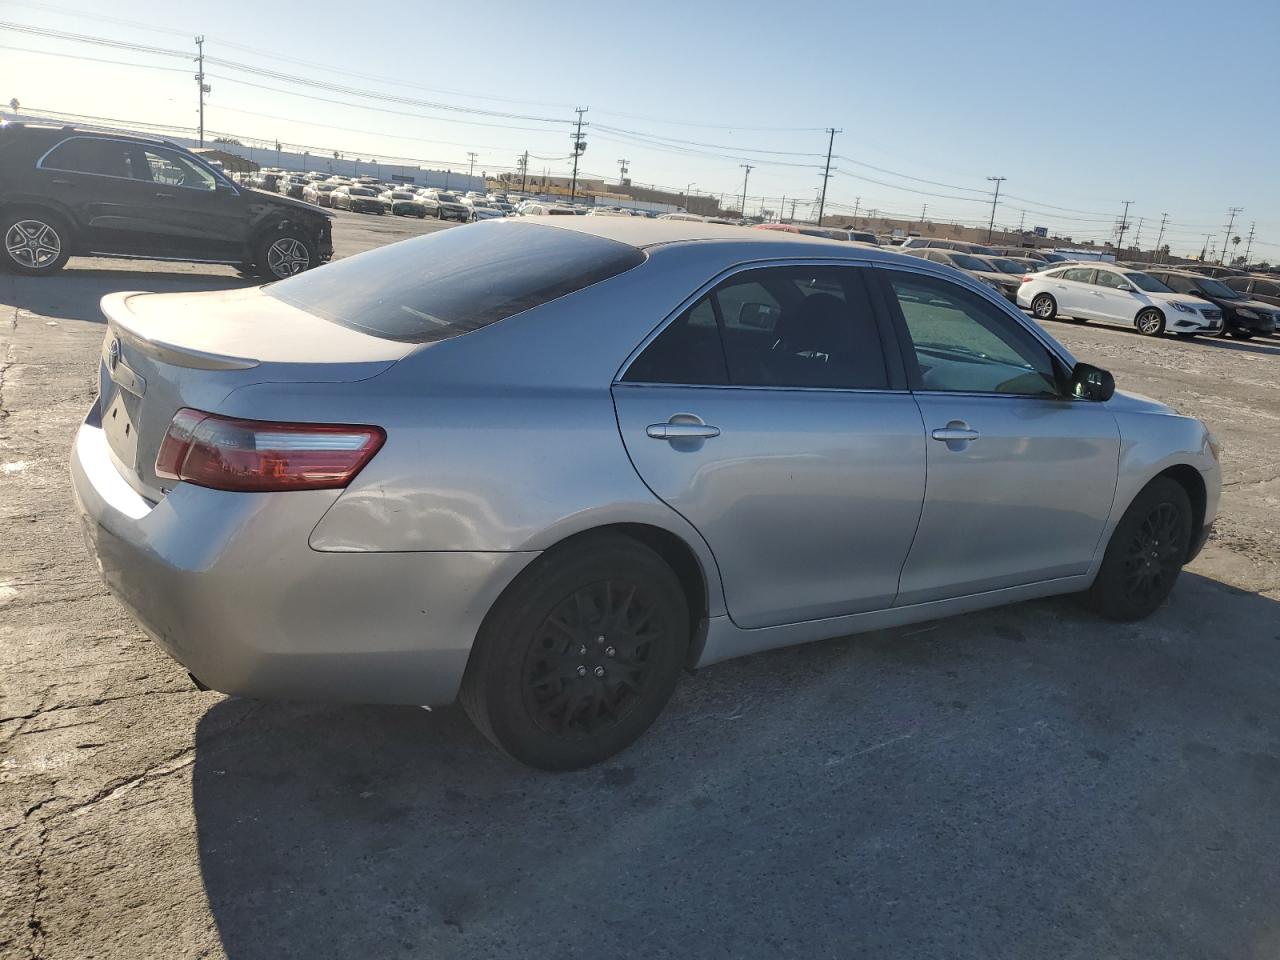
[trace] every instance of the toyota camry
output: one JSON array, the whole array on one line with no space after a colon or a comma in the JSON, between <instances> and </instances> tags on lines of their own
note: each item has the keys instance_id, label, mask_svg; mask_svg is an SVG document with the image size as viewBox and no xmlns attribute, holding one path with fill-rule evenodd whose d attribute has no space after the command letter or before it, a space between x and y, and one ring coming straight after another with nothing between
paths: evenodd
<instances>
[{"instance_id":1,"label":"toyota camry","mask_svg":"<svg viewBox=\"0 0 1280 960\"><path fill-rule=\"evenodd\" d=\"M683 670L770 648L899 625L1055 594L1076 594L1102 617L1133 621L1157 610L1205 539L1219 502L1218 446L1204 425L1156 402L1116 391L1107 371L1081 362L988 287L941 264L826 239L675 220L569 217L490 221L406 240L259 288L227 292L108 295L97 399L75 439L70 472L88 541L108 585L151 637L205 686L240 696L434 705L459 700L488 738L520 761L549 770L584 767L626 748L661 712Z\"/></svg>"}]
</instances>

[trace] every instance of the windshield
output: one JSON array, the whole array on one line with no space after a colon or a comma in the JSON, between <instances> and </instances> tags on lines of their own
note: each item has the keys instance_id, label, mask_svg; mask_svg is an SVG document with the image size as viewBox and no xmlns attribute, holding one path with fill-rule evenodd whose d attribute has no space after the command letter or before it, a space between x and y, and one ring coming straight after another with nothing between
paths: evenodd
<instances>
[{"instance_id":1,"label":"windshield","mask_svg":"<svg viewBox=\"0 0 1280 960\"><path fill-rule=\"evenodd\" d=\"M1198 286L1207 294L1212 297L1231 300L1244 299L1242 295L1217 279L1202 277L1198 279Z\"/></svg>"},{"instance_id":2,"label":"windshield","mask_svg":"<svg viewBox=\"0 0 1280 960\"><path fill-rule=\"evenodd\" d=\"M1173 292L1169 287L1153 277L1144 273L1132 272L1123 274L1125 278L1137 288L1146 292Z\"/></svg>"},{"instance_id":3,"label":"windshield","mask_svg":"<svg viewBox=\"0 0 1280 960\"><path fill-rule=\"evenodd\" d=\"M975 256L960 253L956 253L951 258L954 265L964 270L984 272L993 272L991 264Z\"/></svg>"},{"instance_id":4,"label":"windshield","mask_svg":"<svg viewBox=\"0 0 1280 960\"><path fill-rule=\"evenodd\" d=\"M349 194L355 196L363 196L370 197L375 196L375 192L367 188L357 187L351 187L349 190Z\"/></svg>"},{"instance_id":5,"label":"windshield","mask_svg":"<svg viewBox=\"0 0 1280 960\"><path fill-rule=\"evenodd\" d=\"M631 245L572 231L500 219L458 229L436 232L365 252L271 284L264 289L269 295L332 322L382 338L411 343L428 343L460 335L574 292L639 265L646 255Z\"/></svg>"},{"instance_id":6,"label":"windshield","mask_svg":"<svg viewBox=\"0 0 1280 960\"><path fill-rule=\"evenodd\" d=\"M460 202L456 195L442 192L437 194L437 199L442 202L451 202L456 203Z\"/></svg>"}]
</instances>

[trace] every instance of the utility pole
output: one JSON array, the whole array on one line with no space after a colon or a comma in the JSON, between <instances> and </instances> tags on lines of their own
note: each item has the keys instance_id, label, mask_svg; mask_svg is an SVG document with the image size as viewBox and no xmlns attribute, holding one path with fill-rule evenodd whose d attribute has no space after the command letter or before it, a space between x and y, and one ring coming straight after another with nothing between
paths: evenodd
<instances>
[{"instance_id":1,"label":"utility pole","mask_svg":"<svg viewBox=\"0 0 1280 960\"><path fill-rule=\"evenodd\" d=\"M519 159L518 164L521 174L521 192L523 193L526 189L528 168L529 154L527 149Z\"/></svg>"},{"instance_id":2,"label":"utility pole","mask_svg":"<svg viewBox=\"0 0 1280 960\"><path fill-rule=\"evenodd\" d=\"M741 206L740 208L741 216L745 217L746 207L747 185L749 174L754 167L749 164L739 164L744 170L744 181Z\"/></svg>"},{"instance_id":3,"label":"utility pole","mask_svg":"<svg viewBox=\"0 0 1280 960\"><path fill-rule=\"evenodd\" d=\"M991 243L993 232L995 215L1001 183L1005 181L1008 177L1000 176L988 176L987 181L995 183L995 189L993 195L991 214L989 225L987 241Z\"/></svg>"},{"instance_id":4,"label":"utility pole","mask_svg":"<svg viewBox=\"0 0 1280 960\"><path fill-rule=\"evenodd\" d=\"M469 178L473 175L475 163L478 155L474 152L469 151L467 154L469 161L469 170L468 174Z\"/></svg>"},{"instance_id":5,"label":"utility pole","mask_svg":"<svg viewBox=\"0 0 1280 960\"><path fill-rule=\"evenodd\" d=\"M1127 216L1129 208L1133 201L1124 201L1124 210L1119 225L1119 232L1116 247L1117 252L1123 252L1123 237L1128 227Z\"/></svg>"},{"instance_id":6,"label":"utility pole","mask_svg":"<svg viewBox=\"0 0 1280 960\"><path fill-rule=\"evenodd\" d=\"M1225 258L1227 246L1230 240L1235 218L1243 209L1242 207L1229 207L1230 218L1226 230L1226 237L1222 249L1222 253L1218 261L1221 266Z\"/></svg>"},{"instance_id":7,"label":"utility pole","mask_svg":"<svg viewBox=\"0 0 1280 960\"><path fill-rule=\"evenodd\" d=\"M204 131L204 117L205 95L212 90L205 82L205 77L203 69L203 51L204 35L194 37L198 52L196 60L198 64L198 71L195 76L198 89L199 113L198 140L200 148L205 146Z\"/></svg>"},{"instance_id":8,"label":"utility pole","mask_svg":"<svg viewBox=\"0 0 1280 960\"><path fill-rule=\"evenodd\" d=\"M783 194L779 207L777 218L777 223L782 224L785 214L786 198Z\"/></svg>"},{"instance_id":9,"label":"utility pole","mask_svg":"<svg viewBox=\"0 0 1280 960\"><path fill-rule=\"evenodd\" d=\"M1020 235L1026 231L1024 230L1025 224L1026 210L1022 210L1020 215L1019 226L1018 230Z\"/></svg>"},{"instance_id":10,"label":"utility pole","mask_svg":"<svg viewBox=\"0 0 1280 960\"><path fill-rule=\"evenodd\" d=\"M1144 218L1140 217L1135 230L1134 241L1134 246L1140 253L1140 240L1142 225L1143 227Z\"/></svg>"},{"instance_id":11,"label":"utility pole","mask_svg":"<svg viewBox=\"0 0 1280 960\"><path fill-rule=\"evenodd\" d=\"M797 199L793 198L791 202L791 212L789 222L794 222L796 214L796 208L798 201Z\"/></svg>"},{"instance_id":12,"label":"utility pole","mask_svg":"<svg viewBox=\"0 0 1280 960\"><path fill-rule=\"evenodd\" d=\"M819 203L817 223L821 227L825 206L825 199L830 172L834 138L836 134L842 132L842 129L832 128L826 128L829 135L829 145L823 177L823 182L821 196Z\"/></svg>"},{"instance_id":13,"label":"utility pole","mask_svg":"<svg viewBox=\"0 0 1280 960\"><path fill-rule=\"evenodd\" d=\"M1156 243L1155 256L1154 262L1159 263L1162 257L1162 241L1169 215L1166 213L1162 213L1158 236Z\"/></svg>"},{"instance_id":14,"label":"utility pole","mask_svg":"<svg viewBox=\"0 0 1280 960\"><path fill-rule=\"evenodd\" d=\"M692 189L696 184L696 182L689 182L684 192L685 202L684 206L687 212L691 212L689 205L691 200L691 193Z\"/></svg>"},{"instance_id":15,"label":"utility pole","mask_svg":"<svg viewBox=\"0 0 1280 960\"><path fill-rule=\"evenodd\" d=\"M571 187L571 204L576 198L576 186L579 157L585 150L586 144L582 134L583 121L582 116L590 108L575 108L577 116L575 131L571 136L573 143L573 171Z\"/></svg>"},{"instance_id":16,"label":"utility pole","mask_svg":"<svg viewBox=\"0 0 1280 960\"><path fill-rule=\"evenodd\" d=\"M624 158L618 161L620 166L620 178L619 182L620 186L625 182L629 168L629 161Z\"/></svg>"},{"instance_id":17,"label":"utility pole","mask_svg":"<svg viewBox=\"0 0 1280 960\"><path fill-rule=\"evenodd\" d=\"M1245 258L1243 266L1247 268L1249 262L1251 247L1254 238L1256 226L1256 223L1251 223L1250 229L1247 240Z\"/></svg>"},{"instance_id":18,"label":"utility pole","mask_svg":"<svg viewBox=\"0 0 1280 960\"><path fill-rule=\"evenodd\" d=\"M855 202L853 214L853 218L856 226L856 220L860 204L860 196L855 197Z\"/></svg>"},{"instance_id":19,"label":"utility pole","mask_svg":"<svg viewBox=\"0 0 1280 960\"><path fill-rule=\"evenodd\" d=\"M920 221L922 224L925 222L927 210L927 202L922 207L922 211Z\"/></svg>"}]
</instances>

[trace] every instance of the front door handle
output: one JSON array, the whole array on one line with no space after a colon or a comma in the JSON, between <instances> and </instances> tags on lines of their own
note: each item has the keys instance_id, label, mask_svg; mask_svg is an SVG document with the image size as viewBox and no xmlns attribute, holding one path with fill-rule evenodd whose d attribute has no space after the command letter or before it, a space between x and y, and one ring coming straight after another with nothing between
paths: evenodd
<instances>
[{"instance_id":1,"label":"front door handle","mask_svg":"<svg viewBox=\"0 0 1280 960\"><path fill-rule=\"evenodd\" d=\"M952 421L944 428L933 428L931 435L934 440L943 441L970 441L979 439L980 433L959 421Z\"/></svg>"},{"instance_id":2,"label":"front door handle","mask_svg":"<svg viewBox=\"0 0 1280 960\"><path fill-rule=\"evenodd\" d=\"M687 414L675 414L668 422L651 424L646 427L647 437L663 440L702 440L718 437L721 432L718 427L706 424L697 415Z\"/></svg>"},{"instance_id":3,"label":"front door handle","mask_svg":"<svg viewBox=\"0 0 1280 960\"><path fill-rule=\"evenodd\" d=\"M61 185L70 185L71 181L67 179L61 178L53 178L50 182L54 184Z\"/></svg>"},{"instance_id":4,"label":"front door handle","mask_svg":"<svg viewBox=\"0 0 1280 960\"><path fill-rule=\"evenodd\" d=\"M157 192L153 195L157 198L162 199L174 199L174 194L166 192Z\"/></svg>"}]
</instances>

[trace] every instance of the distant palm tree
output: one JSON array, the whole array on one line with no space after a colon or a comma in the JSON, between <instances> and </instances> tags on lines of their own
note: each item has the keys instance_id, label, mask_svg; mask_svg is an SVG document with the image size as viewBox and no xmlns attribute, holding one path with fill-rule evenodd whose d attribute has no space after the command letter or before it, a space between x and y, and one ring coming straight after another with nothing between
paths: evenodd
<instances>
[{"instance_id":1,"label":"distant palm tree","mask_svg":"<svg viewBox=\"0 0 1280 960\"><path fill-rule=\"evenodd\" d=\"M9 100L9 107L15 114L19 112L20 108L20 102L16 97Z\"/></svg>"}]
</instances>

